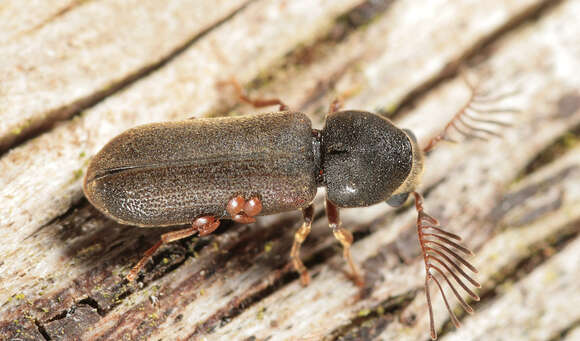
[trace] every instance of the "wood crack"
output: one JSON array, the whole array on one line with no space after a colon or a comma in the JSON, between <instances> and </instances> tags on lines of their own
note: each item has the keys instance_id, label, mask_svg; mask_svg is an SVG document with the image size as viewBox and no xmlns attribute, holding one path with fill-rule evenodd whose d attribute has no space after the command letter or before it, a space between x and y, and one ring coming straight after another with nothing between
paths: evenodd
<instances>
[{"instance_id":1,"label":"wood crack","mask_svg":"<svg viewBox=\"0 0 580 341\"><path fill-rule=\"evenodd\" d=\"M351 319L351 323L333 331L323 340L331 341L374 340L387 326L392 321L400 318L403 311L415 298L422 291L418 290L412 290L387 299L371 309L364 309L359 311L357 315Z\"/></svg>"},{"instance_id":2,"label":"wood crack","mask_svg":"<svg viewBox=\"0 0 580 341\"><path fill-rule=\"evenodd\" d=\"M47 112L44 116L51 118L37 123L37 124L32 123L23 131L9 140L0 140L0 159L4 156L8 150L16 145L21 144L53 129L58 122L80 115L86 110L97 105L112 95L122 91L141 79L145 78L160 69L180 56L189 48L221 25L231 20L239 13L243 11L246 7L256 0L250 0L227 15L213 23L199 32L194 36L177 46L164 57L153 63L146 65L127 74L121 79L115 80L105 88L98 90L87 96L76 100L63 106Z\"/></svg>"},{"instance_id":3,"label":"wood crack","mask_svg":"<svg viewBox=\"0 0 580 341\"><path fill-rule=\"evenodd\" d=\"M391 113L390 117L396 119L402 116L407 109L411 108L427 94L442 83L458 76L462 69L472 63L481 63L481 58L488 55L490 47L496 42L510 33L535 20L559 5L564 0L546 0L513 17L503 25L499 27L485 37L475 42L468 48L463 53L458 59L449 61L445 67L433 78L427 80L406 94L402 99L398 107Z\"/></svg>"}]
</instances>

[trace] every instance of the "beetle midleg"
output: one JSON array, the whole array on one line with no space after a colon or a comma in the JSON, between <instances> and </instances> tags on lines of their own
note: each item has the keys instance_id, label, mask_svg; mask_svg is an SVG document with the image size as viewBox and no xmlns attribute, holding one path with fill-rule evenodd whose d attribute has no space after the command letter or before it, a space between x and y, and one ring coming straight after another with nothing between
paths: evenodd
<instances>
[{"instance_id":1,"label":"beetle midleg","mask_svg":"<svg viewBox=\"0 0 580 341\"><path fill-rule=\"evenodd\" d=\"M260 198L255 196L246 201L240 194L230 199L226 207L226 210L230 216L232 220L241 223L252 223L256 221L253 217L257 215L261 212L262 208L262 204Z\"/></svg>"},{"instance_id":2,"label":"beetle midleg","mask_svg":"<svg viewBox=\"0 0 580 341\"><path fill-rule=\"evenodd\" d=\"M162 245L188 237L198 232L200 236L203 236L211 233L219 226L220 222L212 216L203 216L195 219L190 228L169 232L161 235L161 239L149 249L145 253L138 263L134 266L126 277L129 282L133 281L137 276L139 272L144 266L145 264Z\"/></svg>"},{"instance_id":3,"label":"beetle midleg","mask_svg":"<svg viewBox=\"0 0 580 341\"><path fill-rule=\"evenodd\" d=\"M364 283L364 281L357 268L352 258L350 247L353 241L353 237L352 233L341 226L338 207L327 199L326 202L326 209L329 226L332 230L333 234L343 247L343 257L347 262L351 270L351 277L357 286L362 287Z\"/></svg>"},{"instance_id":4,"label":"beetle midleg","mask_svg":"<svg viewBox=\"0 0 580 341\"><path fill-rule=\"evenodd\" d=\"M306 268L300 258L300 249L302 244L309 234L311 230L312 219L314 212L314 207L312 203L304 209L302 209L303 217L303 223L294 236L294 240L291 251L290 255L293 265L295 269L300 275L302 285L308 285L310 281L310 278Z\"/></svg>"},{"instance_id":5,"label":"beetle midleg","mask_svg":"<svg viewBox=\"0 0 580 341\"><path fill-rule=\"evenodd\" d=\"M246 95L243 90L241 85L239 83L235 78L231 78L229 81L219 82L225 84L229 84L233 86L236 92L236 94L240 101L247 103L251 105L256 108L265 107L275 105L279 105L279 111L285 111L289 110L289 106L277 98L267 99L263 99L259 98L253 99Z\"/></svg>"}]
</instances>

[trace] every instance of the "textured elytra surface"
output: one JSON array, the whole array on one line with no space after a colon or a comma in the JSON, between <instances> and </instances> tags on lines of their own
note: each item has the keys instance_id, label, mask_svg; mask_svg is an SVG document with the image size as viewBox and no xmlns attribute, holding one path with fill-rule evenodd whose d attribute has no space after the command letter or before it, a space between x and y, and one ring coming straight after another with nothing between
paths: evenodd
<instances>
[{"instance_id":1,"label":"textured elytra surface","mask_svg":"<svg viewBox=\"0 0 580 341\"><path fill-rule=\"evenodd\" d=\"M504 131L504 139L441 146L427 157L421 191L426 194L425 207L477 253L470 261L479 268L482 302L475 305L476 315L460 317L463 327L457 331L448 324L443 302L435 300L436 325L442 340L516 339L575 340L578 333L578 232L578 150L575 129L579 123L578 68L578 1L395 1L254 1L234 13L215 5L224 21L205 15L214 24L202 35L183 29L178 20L167 26L193 39L179 55L162 53L162 65L152 53L136 52L131 62L110 51L127 52L122 46L175 43L164 35L147 34L143 42L117 33L124 30L92 12L113 13L132 30L132 23L106 1L81 2L62 15L47 10L28 28L19 25L17 34L8 33L13 48L27 58L11 57L9 66L17 86L10 93L0 86L0 95L10 96L9 112L0 107L25 133L29 116L48 124L35 133L14 136L21 129L7 129L1 138L13 147L0 158L0 283L0 335L10 339L227 339L428 340L428 321L423 292L423 271L414 230L415 213L405 209L395 211L383 204L340 211L344 226L356 232L353 254L368 281L362 294L345 275L340 249L330 233L318 200L313 229L300 253L314 278L306 289L286 266L294 232L300 223L300 214L265 215L252 225L224 224L214 235L175 243L162 248L135 285L126 285L122 276L168 228L148 229L120 225L100 213L82 198L81 181L88 159L117 134L139 124L224 114L235 101L217 83L234 75L255 94L280 96L294 110L307 113L317 129L322 127L329 101L338 93L350 93L345 109L395 113L396 126L413 129L422 144L439 130L462 103L467 90L455 72L464 66L493 89L520 89L505 105L520 108L513 127ZM63 91L60 86L82 81L96 101L79 101L87 92ZM134 73L121 72L122 89L91 80L94 75L115 79L126 66ZM90 81L70 76L74 70L85 70ZM53 104L65 109L63 115L52 115ZM182 10L188 25L201 24ZM235 112L256 113L253 108L235 107ZM154 15L170 13L142 6ZM103 64L95 56L90 47L102 53ZM43 52L27 55L30 45ZM106 28L124 44L112 41ZM49 61L64 61L65 69ZM91 29L86 36L78 25ZM40 92L52 101L39 100ZM170 35L183 42L183 35ZM1 10L0 15L17 17ZM141 20L141 26L155 21Z\"/></svg>"},{"instance_id":2,"label":"textured elytra surface","mask_svg":"<svg viewBox=\"0 0 580 341\"><path fill-rule=\"evenodd\" d=\"M230 199L238 195L248 199L257 196L262 201L262 215L299 209L309 204L316 194L316 167L312 143L312 130L310 120L302 113L282 112L238 117L206 119L193 119L177 122L155 123L131 129L116 137L94 156L89 164L84 187L86 196L94 205L117 221L127 224L147 226L160 226L192 223L195 218L204 215L227 218L226 206Z\"/></svg>"}]
</instances>

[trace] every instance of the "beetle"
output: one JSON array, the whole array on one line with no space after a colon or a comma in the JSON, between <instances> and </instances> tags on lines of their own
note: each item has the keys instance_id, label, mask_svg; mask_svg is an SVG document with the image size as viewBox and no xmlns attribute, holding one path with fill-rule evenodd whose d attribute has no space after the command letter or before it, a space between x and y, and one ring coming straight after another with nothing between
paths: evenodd
<instances>
[{"instance_id":1,"label":"beetle","mask_svg":"<svg viewBox=\"0 0 580 341\"><path fill-rule=\"evenodd\" d=\"M292 111L280 100L253 100L243 94L240 87L235 83L240 99L257 107L280 105L280 111L249 116L193 119L174 122L151 123L130 129L111 140L91 159L83 184L84 195L100 211L120 223L144 227L165 226L192 223L190 228L163 234L158 242L148 250L126 277L128 281L133 281L142 267L161 245L196 234L204 236L213 232L224 218L243 223L255 223L255 217L293 210L302 210L303 222L295 234L290 256L294 269L299 273L302 284L307 285L311 279L299 255L301 245L310 232L314 213L313 200L319 187L326 187L326 210L330 229L343 248L343 255L350 268L355 283L362 287L363 279L351 256L352 234L340 224L339 208L369 206L385 201L393 207L402 206L411 195L414 199L417 212L417 231L426 271L425 286L430 318L431 338L436 338L429 288L430 281L436 282L454 325L460 326L441 287L442 280L446 282L467 313L473 311L458 292L450 277L475 300L480 300L464 281L478 288L480 284L462 269L461 264L473 272L478 272L464 257L473 253L459 243L460 237L444 230L436 220L424 211L422 197L416 190L422 176L425 153L441 140L450 140L449 131L454 128L462 134L482 138L493 132L465 122L465 117L471 118L472 122L495 122L478 118L473 103L486 98L471 87L471 97L440 134L433 138L423 150L411 130L397 128L390 120L379 115L360 110L340 110L341 101L333 101L322 130L313 129L310 120L305 114Z\"/></svg>"}]
</instances>

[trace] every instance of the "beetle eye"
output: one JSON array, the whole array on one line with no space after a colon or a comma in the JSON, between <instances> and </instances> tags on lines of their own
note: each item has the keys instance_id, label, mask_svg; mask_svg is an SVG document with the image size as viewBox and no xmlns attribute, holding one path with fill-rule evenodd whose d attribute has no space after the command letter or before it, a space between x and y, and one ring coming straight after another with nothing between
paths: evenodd
<instances>
[{"instance_id":1,"label":"beetle eye","mask_svg":"<svg viewBox=\"0 0 580 341\"><path fill-rule=\"evenodd\" d=\"M386 202L389 206L397 208L403 206L404 204L407 200L409 196L409 192L405 193L402 193L394 195L392 195Z\"/></svg>"}]
</instances>

